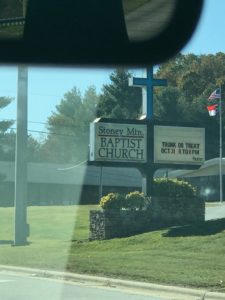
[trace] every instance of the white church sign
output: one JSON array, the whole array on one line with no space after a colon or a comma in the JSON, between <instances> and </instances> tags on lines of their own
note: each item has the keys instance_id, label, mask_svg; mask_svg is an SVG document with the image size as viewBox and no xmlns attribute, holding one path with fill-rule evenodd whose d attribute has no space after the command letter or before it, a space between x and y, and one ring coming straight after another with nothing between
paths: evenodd
<instances>
[{"instance_id":1,"label":"white church sign","mask_svg":"<svg viewBox=\"0 0 225 300\"><path fill-rule=\"evenodd\" d=\"M108 123L95 122L90 124L90 161L97 161L120 162L124 162L147 163L147 126L143 124L130 124Z\"/></svg>"},{"instance_id":2,"label":"white church sign","mask_svg":"<svg viewBox=\"0 0 225 300\"><path fill-rule=\"evenodd\" d=\"M154 163L177 164L182 164L201 165L205 160L205 128L184 127L162 126L154 126Z\"/></svg>"}]
</instances>

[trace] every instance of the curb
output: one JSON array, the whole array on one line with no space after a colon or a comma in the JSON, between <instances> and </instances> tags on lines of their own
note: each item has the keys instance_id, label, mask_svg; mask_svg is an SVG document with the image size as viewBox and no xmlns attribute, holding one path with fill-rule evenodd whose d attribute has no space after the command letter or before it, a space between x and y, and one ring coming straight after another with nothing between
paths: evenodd
<instances>
[{"instance_id":1,"label":"curb","mask_svg":"<svg viewBox=\"0 0 225 300\"><path fill-rule=\"evenodd\" d=\"M177 298L178 297L182 297L178 299L190 299L190 297L196 300L225 300L225 293L212 292L205 290L186 288L156 284L146 283L136 281L116 279L105 277L86 275L77 274L68 272L63 272L46 270L29 268L12 266L0 265L0 272L5 271L9 272L13 272L23 274L39 277L57 279L62 279L68 281L76 282L80 284L94 284L100 285L103 287L114 287L130 289L146 293L168 298L172 295Z\"/></svg>"}]
</instances>

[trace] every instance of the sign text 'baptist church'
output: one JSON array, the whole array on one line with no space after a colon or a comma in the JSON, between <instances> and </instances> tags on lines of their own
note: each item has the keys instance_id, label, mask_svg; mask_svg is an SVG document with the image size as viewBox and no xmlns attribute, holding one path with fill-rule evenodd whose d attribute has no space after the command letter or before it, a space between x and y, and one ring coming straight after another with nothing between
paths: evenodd
<instances>
[{"instance_id":1,"label":"sign text 'baptist church'","mask_svg":"<svg viewBox=\"0 0 225 300\"><path fill-rule=\"evenodd\" d=\"M142 124L129 124L107 123L91 123L90 128L90 161L103 161L126 162L130 162L147 163L147 126Z\"/></svg>"}]
</instances>

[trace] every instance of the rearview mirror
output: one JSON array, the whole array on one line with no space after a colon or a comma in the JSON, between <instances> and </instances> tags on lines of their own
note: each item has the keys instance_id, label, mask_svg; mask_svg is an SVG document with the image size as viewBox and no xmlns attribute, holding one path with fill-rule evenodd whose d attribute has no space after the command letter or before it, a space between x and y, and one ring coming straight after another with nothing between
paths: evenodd
<instances>
[{"instance_id":1,"label":"rearview mirror","mask_svg":"<svg viewBox=\"0 0 225 300\"><path fill-rule=\"evenodd\" d=\"M11 10L18 13L18 16L10 15L10 8L8 15L4 15L5 10L3 4L2 16L0 12L0 58L1 62L30 63L45 63L101 65L123 64L136 65L156 64L176 54L185 44L191 36L199 19L204 0L107 0L28 0L18 1L20 7Z\"/></svg>"}]
</instances>

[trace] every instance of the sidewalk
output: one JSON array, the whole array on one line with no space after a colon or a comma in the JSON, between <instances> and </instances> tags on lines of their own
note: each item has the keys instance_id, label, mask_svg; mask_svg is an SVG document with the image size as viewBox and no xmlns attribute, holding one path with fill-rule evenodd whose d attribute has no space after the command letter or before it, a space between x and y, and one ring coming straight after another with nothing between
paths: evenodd
<instances>
[{"instance_id":1,"label":"sidewalk","mask_svg":"<svg viewBox=\"0 0 225 300\"><path fill-rule=\"evenodd\" d=\"M49 278L52 279L64 280L76 283L82 285L90 286L90 285L101 288L114 288L122 290L126 289L128 291L132 293L139 294L143 294L156 297L160 297L165 299L176 300L220 300L225 299L225 293L213 292L201 289L194 289L171 286L139 282L135 281L115 279L105 277L101 277L86 275L77 274L66 272L62 272L46 270L27 268L10 266L0 265L0 272L11 274L14 273L28 276Z\"/></svg>"}]
</instances>

